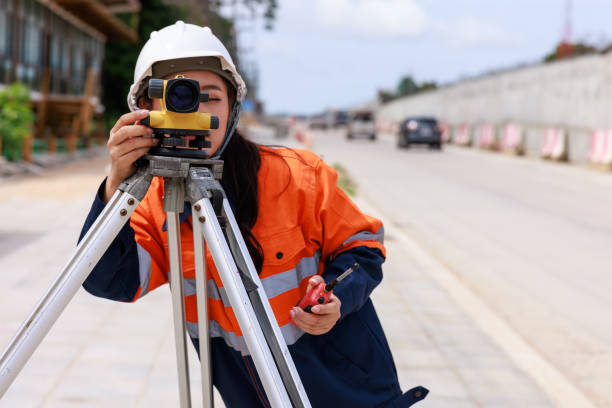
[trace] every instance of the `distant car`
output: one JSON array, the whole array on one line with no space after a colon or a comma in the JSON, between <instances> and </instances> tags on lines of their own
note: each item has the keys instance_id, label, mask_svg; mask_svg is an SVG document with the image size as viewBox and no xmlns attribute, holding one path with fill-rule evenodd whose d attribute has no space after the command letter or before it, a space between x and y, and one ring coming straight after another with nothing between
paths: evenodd
<instances>
[{"instance_id":1,"label":"distant car","mask_svg":"<svg viewBox=\"0 0 612 408\"><path fill-rule=\"evenodd\" d=\"M290 119L286 117L280 116L268 116L261 119L261 123L273 129L274 137L279 139L289 137L289 125Z\"/></svg>"},{"instance_id":2,"label":"distant car","mask_svg":"<svg viewBox=\"0 0 612 408\"><path fill-rule=\"evenodd\" d=\"M336 128L340 127L345 126L348 124L348 113L344 111L336 111L338 112L334 112L333 123L333 127Z\"/></svg>"},{"instance_id":3,"label":"distant car","mask_svg":"<svg viewBox=\"0 0 612 408\"><path fill-rule=\"evenodd\" d=\"M372 140L376 140L374 113L370 111L357 111L349 114L346 138L349 139L364 137Z\"/></svg>"},{"instance_id":4,"label":"distant car","mask_svg":"<svg viewBox=\"0 0 612 408\"><path fill-rule=\"evenodd\" d=\"M333 116L329 113L325 113L321 114L318 114L311 117L309 123L309 127L312 129L320 129L324 130L332 127L333 123Z\"/></svg>"},{"instance_id":5,"label":"distant car","mask_svg":"<svg viewBox=\"0 0 612 408\"><path fill-rule=\"evenodd\" d=\"M400 148L408 148L413 144L427 144L430 148L441 149L442 137L441 139L442 130L435 118L431 117L409 117L400 123L400 128L398 134L398 139L397 146Z\"/></svg>"}]
</instances>

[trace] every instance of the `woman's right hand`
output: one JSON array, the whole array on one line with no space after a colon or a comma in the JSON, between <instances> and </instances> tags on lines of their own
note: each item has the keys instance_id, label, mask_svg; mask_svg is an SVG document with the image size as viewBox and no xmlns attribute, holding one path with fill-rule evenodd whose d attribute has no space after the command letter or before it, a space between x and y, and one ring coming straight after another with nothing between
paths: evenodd
<instances>
[{"instance_id":1,"label":"woman's right hand","mask_svg":"<svg viewBox=\"0 0 612 408\"><path fill-rule=\"evenodd\" d=\"M134 162L148 152L150 148L158 143L158 140L152 136L153 132L151 128L138 123L149 115L149 110L140 110L128 113L120 117L110 132L110 136L107 145L111 161L111 169L106 181L104 196L104 202L107 203L119 186L124 180L135 172Z\"/></svg>"}]
</instances>

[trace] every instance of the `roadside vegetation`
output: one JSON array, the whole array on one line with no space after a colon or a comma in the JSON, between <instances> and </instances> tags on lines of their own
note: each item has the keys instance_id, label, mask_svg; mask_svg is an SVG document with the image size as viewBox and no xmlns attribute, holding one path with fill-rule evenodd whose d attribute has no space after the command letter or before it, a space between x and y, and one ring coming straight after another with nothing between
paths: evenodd
<instances>
[{"instance_id":1,"label":"roadside vegetation","mask_svg":"<svg viewBox=\"0 0 612 408\"><path fill-rule=\"evenodd\" d=\"M8 160L15 161L21 159L23 147L27 137L31 134L31 128L34 121L34 115L32 109L29 104L29 93L27 88L23 84L15 83L8 86L0 92L0 156L5 156Z\"/></svg>"},{"instance_id":2,"label":"roadside vegetation","mask_svg":"<svg viewBox=\"0 0 612 408\"><path fill-rule=\"evenodd\" d=\"M334 163L333 168L337 171L338 175L338 185L350 196L355 196L357 191L357 185L350 177L347 171L342 165L338 163Z\"/></svg>"}]
</instances>

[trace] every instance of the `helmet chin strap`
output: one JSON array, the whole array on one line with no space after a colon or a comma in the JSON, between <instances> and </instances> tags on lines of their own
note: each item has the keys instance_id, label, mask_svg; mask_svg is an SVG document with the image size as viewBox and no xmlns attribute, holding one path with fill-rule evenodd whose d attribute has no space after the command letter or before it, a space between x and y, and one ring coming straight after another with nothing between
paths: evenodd
<instances>
[{"instance_id":1,"label":"helmet chin strap","mask_svg":"<svg viewBox=\"0 0 612 408\"><path fill-rule=\"evenodd\" d=\"M224 139L221 145L217 150L211 157L211 159L219 159L227 146L231 138L235 132L237 124L238 123L241 111L241 102L236 102L233 107Z\"/></svg>"}]
</instances>

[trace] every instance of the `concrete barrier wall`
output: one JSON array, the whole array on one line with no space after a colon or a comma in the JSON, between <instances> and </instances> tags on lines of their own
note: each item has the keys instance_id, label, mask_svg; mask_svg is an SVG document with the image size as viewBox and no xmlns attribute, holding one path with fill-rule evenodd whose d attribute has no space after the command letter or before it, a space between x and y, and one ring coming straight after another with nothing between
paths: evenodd
<instances>
[{"instance_id":1,"label":"concrete barrier wall","mask_svg":"<svg viewBox=\"0 0 612 408\"><path fill-rule=\"evenodd\" d=\"M591 130L612 128L612 52L604 55L597 54L574 59L539 65L493 74L460 82L432 91L399 99L379 107L377 113L379 120L398 121L409 115L433 115L454 127L463 122L473 126L487 122L496 125L498 130L507 123L518 123L525 131L526 155L539 155L545 128L550 127L562 127L568 132L569 144L569 160L573 162L585 162L590 143Z\"/></svg>"}]
</instances>

